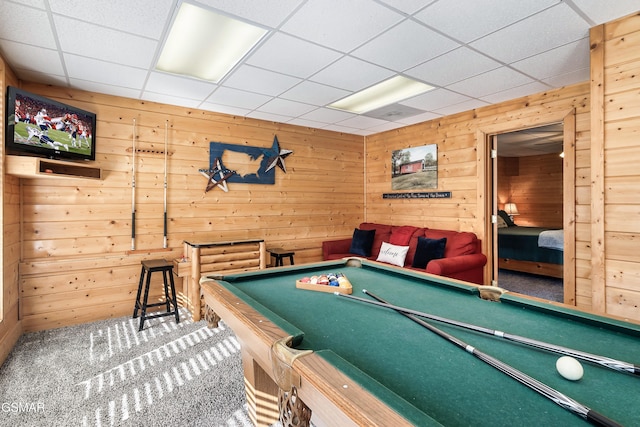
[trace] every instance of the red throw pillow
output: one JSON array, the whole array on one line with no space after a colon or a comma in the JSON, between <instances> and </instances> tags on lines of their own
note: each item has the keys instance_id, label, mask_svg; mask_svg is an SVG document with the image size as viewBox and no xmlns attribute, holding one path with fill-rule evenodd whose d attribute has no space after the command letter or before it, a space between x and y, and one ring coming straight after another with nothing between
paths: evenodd
<instances>
[{"instance_id":1,"label":"red throw pillow","mask_svg":"<svg viewBox=\"0 0 640 427\"><path fill-rule=\"evenodd\" d=\"M404 246L408 246L411 238L417 227L411 226L394 226L391 231L391 235L389 239L389 243L395 245Z\"/></svg>"}]
</instances>

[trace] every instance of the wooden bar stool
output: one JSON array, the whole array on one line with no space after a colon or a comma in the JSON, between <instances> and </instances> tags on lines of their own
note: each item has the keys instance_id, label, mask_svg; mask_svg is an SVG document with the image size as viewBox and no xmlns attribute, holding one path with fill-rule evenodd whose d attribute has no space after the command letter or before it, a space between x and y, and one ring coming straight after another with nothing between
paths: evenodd
<instances>
[{"instance_id":1,"label":"wooden bar stool","mask_svg":"<svg viewBox=\"0 0 640 427\"><path fill-rule=\"evenodd\" d=\"M271 256L275 258L275 266L283 266L283 257L289 257L290 265L294 265L294 257L295 251L288 251L281 248L273 248L268 250Z\"/></svg>"},{"instance_id":2,"label":"wooden bar stool","mask_svg":"<svg viewBox=\"0 0 640 427\"><path fill-rule=\"evenodd\" d=\"M145 260L141 262L142 266L133 315L133 319L137 317L139 308L141 310L139 331L143 330L144 320L166 316L175 315L176 323L179 323L179 315L176 297L173 275L173 264L163 259L155 259L153 260ZM151 276L152 272L162 272L165 298L165 302L148 304L148 299ZM156 313L148 315L146 313L148 307L164 306L166 306L166 312ZM142 301L139 301L143 288L144 283L144 295ZM173 310L170 309L173 305Z\"/></svg>"}]
</instances>

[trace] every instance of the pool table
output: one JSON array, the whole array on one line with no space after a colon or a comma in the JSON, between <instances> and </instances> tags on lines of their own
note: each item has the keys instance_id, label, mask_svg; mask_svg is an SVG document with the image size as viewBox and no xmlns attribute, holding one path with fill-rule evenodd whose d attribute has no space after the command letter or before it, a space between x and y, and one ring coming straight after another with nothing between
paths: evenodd
<instances>
[{"instance_id":1,"label":"pool table","mask_svg":"<svg viewBox=\"0 0 640 427\"><path fill-rule=\"evenodd\" d=\"M294 352L311 350L292 361L291 380L299 399L311 409L311 422L317 426L378 425L382 426L421 425L470 426L585 425L586 421L446 340L395 311L327 293L296 288L296 281L306 276L341 272L351 281L354 296L370 298L361 291L367 289L395 305L633 363L640 363L640 324L581 311L565 305L543 301L505 292L492 299L480 298L480 287L468 283L361 259L346 259L295 266L288 266L226 276L202 278L201 284L206 305L234 331L241 345L248 404L253 421L258 425L269 425L278 418L277 402L278 388L275 384L271 350L275 342L285 340ZM428 321L434 326L525 373L622 425L640 425L640 376L582 362L585 376L577 381L570 381L560 376L554 367L559 355L454 326Z\"/></svg>"}]
</instances>

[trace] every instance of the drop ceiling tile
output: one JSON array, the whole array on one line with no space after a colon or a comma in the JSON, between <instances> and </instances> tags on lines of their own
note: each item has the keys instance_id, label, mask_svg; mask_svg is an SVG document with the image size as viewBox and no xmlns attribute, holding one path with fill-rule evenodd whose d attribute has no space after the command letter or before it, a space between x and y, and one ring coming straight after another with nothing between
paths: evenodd
<instances>
[{"instance_id":1,"label":"drop ceiling tile","mask_svg":"<svg viewBox=\"0 0 640 427\"><path fill-rule=\"evenodd\" d=\"M106 85L111 85L132 88L141 88L147 75L146 70L105 62L89 58L68 54L64 54L64 60L69 77L89 81L102 83Z\"/></svg>"},{"instance_id":2,"label":"drop ceiling tile","mask_svg":"<svg viewBox=\"0 0 640 427\"><path fill-rule=\"evenodd\" d=\"M394 75L392 71L352 57L347 56L342 58L316 74L310 78L310 80L330 86L346 90L357 91L370 86Z\"/></svg>"},{"instance_id":3,"label":"drop ceiling tile","mask_svg":"<svg viewBox=\"0 0 640 427\"><path fill-rule=\"evenodd\" d=\"M399 72L415 66L427 60L459 47L459 44L439 34L412 20L406 20L365 44L351 53L353 56L373 62Z\"/></svg>"},{"instance_id":4,"label":"drop ceiling tile","mask_svg":"<svg viewBox=\"0 0 640 427\"><path fill-rule=\"evenodd\" d=\"M342 54L324 47L281 33L277 33L264 42L246 61L247 64L252 65L273 71L297 77L306 78L338 59Z\"/></svg>"},{"instance_id":5,"label":"drop ceiling tile","mask_svg":"<svg viewBox=\"0 0 640 427\"><path fill-rule=\"evenodd\" d=\"M30 70L25 70L15 69L14 71L20 75L21 80L41 83L41 84L58 86L65 87L68 83L67 78L63 75L57 75L48 73L46 74L41 72Z\"/></svg>"},{"instance_id":6,"label":"drop ceiling tile","mask_svg":"<svg viewBox=\"0 0 640 427\"><path fill-rule=\"evenodd\" d=\"M285 92L280 97L282 98L314 105L319 106L324 106L347 96L350 92L310 81L304 81Z\"/></svg>"},{"instance_id":7,"label":"drop ceiling tile","mask_svg":"<svg viewBox=\"0 0 640 427\"><path fill-rule=\"evenodd\" d=\"M217 87L215 84L196 79L186 78L175 75L159 72L151 72L143 90L161 94L175 96L180 98L191 99L201 101L205 100Z\"/></svg>"},{"instance_id":8,"label":"drop ceiling tile","mask_svg":"<svg viewBox=\"0 0 640 427\"><path fill-rule=\"evenodd\" d=\"M201 108L209 111L237 116L245 116L249 114L252 110L225 105L206 102L201 104L199 108Z\"/></svg>"},{"instance_id":9,"label":"drop ceiling tile","mask_svg":"<svg viewBox=\"0 0 640 427\"><path fill-rule=\"evenodd\" d=\"M301 118L294 118L288 122L289 124L306 127L314 129L319 129L326 125L326 123L319 122L311 120L309 120Z\"/></svg>"},{"instance_id":10,"label":"drop ceiling tile","mask_svg":"<svg viewBox=\"0 0 640 427\"><path fill-rule=\"evenodd\" d=\"M404 118L397 120L397 123L401 123L404 125L410 125L432 120L439 117L442 115L431 112L427 112L413 116Z\"/></svg>"},{"instance_id":11,"label":"drop ceiling tile","mask_svg":"<svg viewBox=\"0 0 640 427\"><path fill-rule=\"evenodd\" d=\"M35 9L21 5L9 3L5 1L0 1L0 15L2 18L2 25L0 25L0 39L4 39L26 44L52 49L56 49L56 43L46 11Z\"/></svg>"},{"instance_id":12,"label":"drop ceiling tile","mask_svg":"<svg viewBox=\"0 0 640 427\"><path fill-rule=\"evenodd\" d=\"M589 53L581 44L586 43L589 26L640 10L639 1L569 0L446 0L282 0L275 2L261 2L253 0L197 0L199 5L273 30L246 59L254 65L240 64L216 90L202 89L190 79L173 79L168 83L152 75L158 42L165 34L181 0L157 0L152 10L143 0L114 0L107 2L79 0L0 0L0 48L19 79L139 99L142 94L160 102L225 112L240 116L252 114L265 119L311 126L333 126L334 130L364 135L402 123L436 118L434 111L452 113L471 108L482 102L496 102L589 80ZM383 117L382 123L373 126L353 120L346 126L336 123L359 116L321 107L344 97L348 91L363 89L394 75L394 70L423 61L403 73L432 84L455 85L462 91L465 82L474 88L470 95L438 89L399 103L426 112L390 123ZM470 84L479 75L499 70L495 63L509 64L516 76L522 73L535 80L517 81L511 74L502 80L509 84L503 87L494 78ZM298 108L284 108L301 102L311 108L299 118L267 111L255 111L276 96L282 99L264 108L273 111L299 113ZM93 38L93 27L121 45L114 48L112 40L106 45ZM449 50L438 41L447 43L471 42L473 47ZM439 35L427 42L421 24ZM76 53L52 52L61 44ZM472 99L480 92L488 92L481 99ZM186 83L186 89L177 89L175 84ZM142 92L148 78L150 91ZM438 49L435 57L426 47ZM417 29L421 37L406 29ZM25 42L24 49L15 48ZM409 16L415 12L420 19ZM80 28L74 35L72 27Z\"/></svg>"},{"instance_id":13,"label":"drop ceiling tile","mask_svg":"<svg viewBox=\"0 0 640 427\"><path fill-rule=\"evenodd\" d=\"M443 115L449 115L471 110L485 106L489 105L489 103L479 100L475 99L471 99L462 103L453 105L439 109L434 111L435 113Z\"/></svg>"},{"instance_id":14,"label":"drop ceiling tile","mask_svg":"<svg viewBox=\"0 0 640 427\"><path fill-rule=\"evenodd\" d=\"M138 99L140 95L140 90L138 89L127 88L119 86L107 85L99 83L76 79L69 79L74 86L74 87L85 91L108 94L114 96L118 96L127 98Z\"/></svg>"},{"instance_id":15,"label":"drop ceiling tile","mask_svg":"<svg viewBox=\"0 0 640 427\"><path fill-rule=\"evenodd\" d=\"M382 0L382 2L409 15L413 14L419 10L430 4L435 3L436 0Z\"/></svg>"},{"instance_id":16,"label":"drop ceiling tile","mask_svg":"<svg viewBox=\"0 0 640 427\"><path fill-rule=\"evenodd\" d=\"M424 81L430 84L440 86L444 86L482 73L500 67L500 63L489 58L466 47L461 47L436 58L433 59L406 71L405 74ZM452 67L451 64L464 64L464 66L458 66Z\"/></svg>"},{"instance_id":17,"label":"drop ceiling tile","mask_svg":"<svg viewBox=\"0 0 640 427\"><path fill-rule=\"evenodd\" d=\"M282 123L286 123L292 118L290 117L276 114L265 112L258 111L254 111L246 115L248 117L274 122Z\"/></svg>"},{"instance_id":18,"label":"drop ceiling tile","mask_svg":"<svg viewBox=\"0 0 640 427\"><path fill-rule=\"evenodd\" d=\"M342 111L329 108L319 108L301 116L301 118L320 122L324 123L328 123L339 122L347 119L356 116L355 114L349 113Z\"/></svg>"},{"instance_id":19,"label":"drop ceiling tile","mask_svg":"<svg viewBox=\"0 0 640 427\"><path fill-rule=\"evenodd\" d=\"M400 102L400 104L406 105L426 111L433 111L437 109L467 101L467 100L471 99L467 96L444 89L436 89L423 94Z\"/></svg>"},{"instance_id":20,"label":"drop ceiling tile","mask_svg":"<svg viewBox=\"0 0 640 427\"><path fill-rule=\"evenodd\" d=\"M105 61L126 64L130 66L148 69L152 64L153 57L158 46L156 41L122 32L109 29L75 20L63 16L55 15L54 19L62 51L82 56L99 59ZM128 47L124 50L122 46ZM82 33L82 37L77 36Z\"/></svg>"},{"instance_id":21,"label":"drop ceiling tile","mask_svg":"<svg viewBox=\"0 0 640 427\"><path fill-rule=\"evenodd\" d=\"M597 25L640 11L640 3L636 0L619 0L613 1L593 0L573 0L572 2L579 8Z\"/></svg>"},{"instance_id":22,"label":"drop ceiling tile","mask_svg":"<svg viewBox=\"0 0 640 427\"><path fill-rule=\"evenodd\" d=\"M530 83L487 95L482 97L482 100L492 103L496 103L509 100L536 93L542 92L549 89L549 87L543 83L535 81Z\"/></svg>"},{"instance_id":23,"label":"drop ceiling tile","mask_svg":"<svg viewBox=\"0 0 640 427\"><path fill-rule=\"evenodd\" d=\"M404 127L405 125L399 122L388 122L377 126L375 126L367 128L367 132L374 133L384 132Z\"/></svg>"},{"instance_id":24,"label":"drop ceiling tile","mask_svg":"<svg viewBox=\"0 0 640 427\"><path fill-rule=\"evenodd\" d=\"M205 101L208 103L223 105L244 109L252 110L269 101L272 97L270 96L249 92L227 87L220 87Z\"/></svg>"},{"instance_id":25,"label":"drop ceiling tile","mask_svg":"<svg viewBox=\"0 0 640 427\"><path fill-rule=\"evenodd\" d=\"M250 21L273 27L277 27L296 9L305 1L301 0L289 0L267 1L243 0L199 0L200 3Z\"/></svg>"},{"instance_id":26,"label":"drop ceiling tile","mask_svg":"<svg viewBox=\"0 0 640 427\"><path fill-rule=\"evenodd\" d=\"M0 48L4 56L11 58L12 67L17 69L28 70L39 72L45 70L50 73L60 76L64 76L64 70L59 53L55 50L43 48L5 40L0 40Z\"/></svg>"},{"instance_id":27,"label":"drop ceiling tile","mask_svg":"<svg viewBox=\"0 0 640 427\"><path fill-rule=\"evenodd\" d=\"M322 128L323 129L331 131L344 133L347 134L364 135L370 133L359 129L346 126L344 126L337 124L331 124L333 125L328 125Z\"/></svg>"},{"instance_id":28,"label":"drop ceiling tile","mask_svg":"<svg viewBox=\"0 0 640 427\"><path fill-rule=\"evenodd\" d=\"M361 129L366 129L374 126L378 126L386 123L386 121L374 118L363 116L354 116L354 117L344 120L338 123L339 125Z\"/></svg>"},{"instance_id":29,"label":"drop ceiling tile","mask_svg":"<svg viewBox=\"0 0 640 427\"><path fill-rule=\"evenodd\" d=\"M134 34L154 39L159 40L165 28L165 23L169 18L174 6L174 0L153 0L153 6L143 1L120 0L94 1L88 8L86 0L48 0L53 13L72 18L78 22L91 23ZM87 35L83 32L83 37Z\"/></svg>"},{"instance_id":30,"label":"drop ceiling tile","mask_svg":"<svg viewBox=\"0 0 640 427\"><path fill-rule=\"evenodd\" d=\"M589 30L589 24L562 2L555 6L501 30L473 42L471 46L490 56L506 63L511 63L543 52L556 47L587 37Z\"/></svg>"},{"instance_id":31,"label":"drop ceiling tile","mask_svg":"<svg viewBox=\"0 0 640 427\"><path fill-rule=\"evenodd\" d=\"M306 2L280 29L285 32L343 52L349 52L370 39L403 19L402 15L386 7L368 0L325 0Z\"/></svg>"},{"instance_id":32,"label":"drop ceiling tile","mask_svg":"<svg viewBox=\"0 0 640 427\"><path fill-rule=\"evenodd\" d=\"M257 111L270 113L294 117L298 117L315 109L318 107L307 104L278 98L276 98L257 108Z\"/></svg>"},{"instance_id":33,"label":"drop ceiling tile","mask_svg":"<svg viewBox=\"0 0 640 427\"><path fill-rule=\"evenodd\" d=\"M196 100L184 98L175 97L175 96L145 91L140 98L141 99L153 102L180 106L190 108L199 108L200 102Z\"/></svg>"},{"instance_id":34,"label":"drop ceiling tile","mask_svg":"<svg viewBox=\"0 0 640 427\"><path fill-rule=\"evenodd\" d=\"M45 8L44 0L13 0L16 2L14 3L19 3L30 6L35 7L42 9L46 9Z\"/></svg>"},{"instance_id":35,"label":"drop ceiling tile","mask_svg":"<svg viewBox=\"0 0 640 427\"><path fill-rule=\"evenodd\" d=\"M568 73L551 77L543 80L543 82L550 85L552 87L561 87L573 84L582 82L586 82L590 80L590 68L589 67L585 68L579 69Z\"/></svg>"},{"instance_id":36,"label":"drop ceiling tile","mask_svg":"<svg viewBox=\"0 0 640 427\"><path fill-rule=\"evenodd\" d=\"M578 68L584 68L589 67L589 59L590 45L588 37L568 44L516 62L510 65L528 75L541 80L555 75L566 74Z\"/></svg>"},{"instance_id":37,"label":"drop ceiling tile","mask_svg":"<svg viewBox=\"0 0 640 427\"><path fill-rule=\"evenodd\" d=\"M473 98L479 98L497 92L503 91L514 87L523 85L532 82L533 80L519 72L507 67L502 67L447 86L447 89L464 94Z\"/></svg>"},{"instance_id":38,"label":"drop ceiling tile","mask_svg":"<svg viewBox=\"0 0 640 427\"><path fill-rule=\"evenodd\" d=\"M301 81L300 79L247 65L243 65L232 72L232 74L225 79L222 85L251 92L272 96L276 96L292 87Z\"/></svg>"},{"instance_id":39,"label":"drop ceiling tile","mask_svg":"<svg viewBox=\"0 0 640 427\"><path fill-rule=\"evenodd\" d=\"M462 42L469 42L512 24L522 19L559 2L559 0L516 0L506 1L484 0L458 0L456 1L439 1L431 5L415 15L416 18L436 29Z\"/></svg>"}]
</instances>

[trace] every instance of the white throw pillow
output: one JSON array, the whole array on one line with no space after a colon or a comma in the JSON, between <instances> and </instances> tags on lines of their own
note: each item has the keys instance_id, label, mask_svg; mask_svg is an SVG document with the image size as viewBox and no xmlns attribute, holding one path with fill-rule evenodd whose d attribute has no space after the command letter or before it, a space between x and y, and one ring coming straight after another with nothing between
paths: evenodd
<instances>
[{"instance_id":1,"label":"white throw pillow","mask_svg":"<svg viewBox=\"0 0 640 427\"><path fill-rule=\"evenodd\" d=\"M410 246L399 246L395 245L385 242L383 242L378 256L377 261L383 262L403 267L408 250Z\"/></svg>"}]
</instances>

